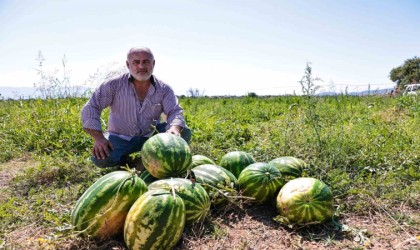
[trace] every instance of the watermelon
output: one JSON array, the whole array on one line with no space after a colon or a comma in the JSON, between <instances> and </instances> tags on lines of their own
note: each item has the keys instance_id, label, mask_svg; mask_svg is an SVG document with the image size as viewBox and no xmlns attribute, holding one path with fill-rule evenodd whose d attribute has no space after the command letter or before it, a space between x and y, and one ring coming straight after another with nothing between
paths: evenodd
<instances>
[{"instance_id":1,"label":"watermelon","mask_svg":"<svg viewBox=\"0 0 420 250\"><path fill-rule=\"evenodd\" d=\"M237 178L238 178L241 171L246 167L255 162L254 158L248 153L243 151L233 151L226 154L222 157L220 162L220 166L228 170Z\"/></svg>"},{"instance_id":2,"label":"watermelon","mask_svg":"<svg viewBox=\"0 0 420 250\"><path fill-rule=\"evenodd\" d=\"M226 199L217 189L219 189L223 194L227 196L236 195L236 190L238 187L238 182L235 176L227 170L219 166L215 165L208 164L204 164L196 167L191 170L194 174L196 181L201 184L207 192L210 197L211 201L214 205L220 205L225 203Z\"/></svg>"},{"instance_id":3,"label":"watermelon","mask_svg":"<svg viewBox=\"0 0 420 250\"><path fill-rule=\"evenodd\" d=\"M278 169L273 165L268 163L258 162L250 165L243 170L239 176L238 181L240 190L242 191L242 195L254 198L256 203L261 204L268 200L269 200L276 196L281 187L284 185L284 180L282 175Z\"/></svg>"},{"instance_id":4,"label":"watermelon","mask_svg":"<svg viewBox=\"0 0 420 250\"><path fill-rule=\"evenodd\" d=\"M301 177L303 168L307 167L306 166L306 163L302 160L301 159L290 156L283 156L285 157L280 157L273 160L269 162L277 166L278 170L279 169L283 176L300 177Z\"/></svg>"},{"instance_id":5,"label":"watermelon","mask_svg":"<svg viewBox=\"0 0 420 250\"><path fill-rule=\"evenodd\" d=\"M210 199L206 191L200 184L196 183L193 184L190 180L182 178L172 178L170 179L165 179L156 181L150 184L148 187L149 190L159 189L163 189L171 191L173 187L175 191L178 196L181 197L184 203L186 212L186 224L190 225L203 220L209 212L210 208Z\"/></svg>"},{"instance_id":6,"label":"watermelon","mask_svg":"<svg viewBox=\"0 0 420 250\"><path fill-rule=\"evenodd\" d=\"M276 206L281 216L285 217L289 223L296 224L303 224L311 222L321 222L331 218L334 212L333 201L333 196L328 186L323 182L314 178L304 177L300 177L287 182L281 189L277 197Z\"/></svg>"},{"instance_id":7,"label":"watermelon","mask_svg":"<svg viewBox=\"0 0 420 250\"><path fill-rule=\"evenodd\" d=\"M78 200L71 214L71 222L75 230L82 231L85 235L89 235L98 238L107 238L122 233L125 219L128 212L131 206L137 199L140 196L147 191L147 185L138 177L131 172L125 171L115 171L101 177L88 188Z\"/></svg>"},{"instance_id":8,"label":"watermelon","mask_svg":"<svg viewBox=\"0 0 420 250\"><path fill-rule=\"evenodd\" d=\"M197 166L205 164L209 164L216 165L216 163L214 161L207 157L202 155L193 155L192 158L192 163L191 168L193 168Z\"/></svg>"},{"instance_id":9,"label":"watermelon","mask_svg":"<svg viewBox=\"0 0 420 250\"><path fill-rule=\"evenodd\" d=\"M160 179L171 177L184 177L190 168L192 161L192 157L190 148L186 141L182 137L167 133L159 133L148 139L143 146L141 153L142 162L144 166L153 177Z\"/></svg>"},{"instance_id":10,"label":"watermelon","mask_svg":"<svg viewBox=\"0 0 420 250\"><path fill-rule=\"evenodd\" d=\"M160 189L146 191L133 205L128 213L124 226L124 241L129 249L172 249L177 243L181 237L185 226L185 206L182 198L168 190Z\"/></svg>"},{"instance_id":11,"label":"watermelon","mask_svg":"<svg viewBox=\"0 0 420 250\"><path fill-rule=\"evenodd\" d=\"M145 168L140 174L139 177L148 185L157 180L157 179L150 174Z\"/></svg>"}]
</instances>

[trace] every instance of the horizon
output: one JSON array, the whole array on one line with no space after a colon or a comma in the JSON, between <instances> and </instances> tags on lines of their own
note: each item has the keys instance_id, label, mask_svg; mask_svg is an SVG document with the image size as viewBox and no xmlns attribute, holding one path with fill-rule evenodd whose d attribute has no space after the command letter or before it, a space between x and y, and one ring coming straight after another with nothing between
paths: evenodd
<instances>
[{"instance_id":1,"label":"horizon","mask_svg":"<svg viewBox=\"0 0 420 250\"><path fill-rule=\"evenodd\" d=\"M335 2L331 0L282 2L272 0L268 1L189 1L122 1L117 2L81 1L15 1L7 0L0 3L0 87L31 87L39 78L36 72L39 68L38 53L42 51L42 69L48 73L63 76L62 58L66 58L65 66L72 85L87 86L89 78L97 72L102 73L124 67L126 52L133 46L147 46L154 52L156 60L155 75L170 85L177 95L186 95L189 89L196 89L208 95L245 95L252 92L258 95L276 95L301 93L300 82L307 62L311 63L313 77L318 77L324 81L319 84L327 91L334 87L336 92L361 91L367 88L390 88L396 85L389 78L389 71L403 64L405 60L420 55L420 30L416 25L420 8L420 2L414 0L401 2L394 0L384 2L359 0Z\"/></svg>"},{"instance_id":2,"label":"horizon","mask_svg":"<svg viewBox=\"0 0 420 250\"><path fill-rule=\"evenodd\" d=\"M41 92L38 88L34 87L12 87L8 86L4 87L0 86L0 100L18 100L44 98ZM357 91L350 91L346 92L344 91L339 92L329 91L320 91L315 93L315 96L329 96L340 95L345 94L350 96L353 95L365 96L368 95L382 95L389 94L394 88L368 88L363 90ZM242 95L208 95L205 93L200 93L196 96L192 96L191 93L181 94L175 94L179 97L240 97L253 96L254 93L259 97L265 97L288 96L299 96L303 94L299 94L295 93L277 94L259 95L254 92L249 92ZM82 97L90 97L89 91L92 91L96 88L91 88L84 86L72 86L76 88L73 93L70 90L70 95L65 97L77 98ZM53 94L51 98L59 98L59 96Z\"/></svg>"}]
</instances>

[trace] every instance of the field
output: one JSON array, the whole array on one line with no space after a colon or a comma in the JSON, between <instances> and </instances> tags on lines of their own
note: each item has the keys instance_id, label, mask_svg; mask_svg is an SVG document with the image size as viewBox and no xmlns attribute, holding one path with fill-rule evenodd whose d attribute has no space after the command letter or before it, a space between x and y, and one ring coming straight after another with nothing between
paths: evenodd
<instances>
[{"instance_id":1,"label":"field","mask_svg":"<svg viewBox=\"0 0 420 250\"><path fill-rule=\"evenodd\" d=\"M299 96L260 97L256 96L212 98L208 97L180 98L181 105L184 109L187 122L193 133L191 148L193 153L206 155L217 163L225 153L236 150L248 151L257 161L266 162L281 156L293 156L303 159L308 165L303 175L319 178L329 185L334 195L335 219L322 224L290 228L273 219L278 215L273 204L249 206L240 202L234 203L223 209L214 210L204 223L187 228L176 249L420 249L420 98L415 96L391 98L387 96L352 96L340 95L331 97ZM92 139L81 130L80 111L86 100L82 98L66 98L62 99L6 100L0 101L0 249L126 249L121 236L104 242L78 236L73 232L69 220L70 213L78 198L96 179L115 169L97 169L89 160ZM103 123L105 127L107 111L103 113Z\"/></svg>"}]
</instances>

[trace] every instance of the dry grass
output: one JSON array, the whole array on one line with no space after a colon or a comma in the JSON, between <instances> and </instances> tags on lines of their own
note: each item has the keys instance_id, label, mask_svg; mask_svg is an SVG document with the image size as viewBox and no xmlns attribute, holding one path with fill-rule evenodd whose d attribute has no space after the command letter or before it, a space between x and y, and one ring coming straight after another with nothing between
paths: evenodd
<instances>
[{"instance_id":1,"label":"dry grass","mask_svg":"<svg viewBox=\"0 0 420 250\"><path fill-rule=\"evenodd\" d=\"M0 164L0 189L2 188L6 189L9 185L14 176L21 172L26 168L32 166L36 164L37 163L32 160L31 160L29 156L25 156L21 158L17 158L5 163Z\"/></svg>"}]
</instances>

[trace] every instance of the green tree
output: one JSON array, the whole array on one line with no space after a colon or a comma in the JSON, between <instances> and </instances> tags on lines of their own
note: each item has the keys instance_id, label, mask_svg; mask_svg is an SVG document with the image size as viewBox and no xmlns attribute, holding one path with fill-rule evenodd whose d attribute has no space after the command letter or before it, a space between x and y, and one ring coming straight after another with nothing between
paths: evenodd
<instances>
[{"instance_id":1,"label":"green tree","mask_svg":"<svg viewBox=\"0 0 420 250\"><path fill-rule=\"evenodd\" d=\"M405 60L404 64L398 67L394 68L390 71L390 79L395 82L396 82L399 87L404 87L404 85L411 83L416 83L420 81L420 58L415 56L414 58L409 59Z\"/></svg>"}]
</instances>

